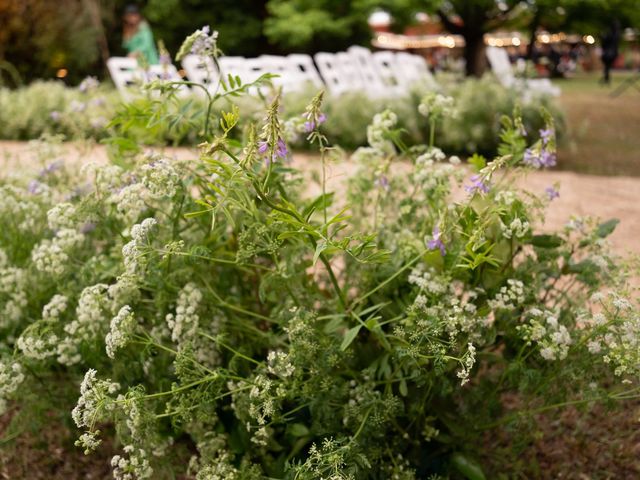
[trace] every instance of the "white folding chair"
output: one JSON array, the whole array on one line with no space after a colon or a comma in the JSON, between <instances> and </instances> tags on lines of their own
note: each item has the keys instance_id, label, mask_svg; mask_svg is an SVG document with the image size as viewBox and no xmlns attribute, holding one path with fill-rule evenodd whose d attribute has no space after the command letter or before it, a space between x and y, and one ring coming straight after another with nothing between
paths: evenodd
<instances>
[{"instance_id":1,"label":"white folding chair","mask_svg":"<svg viewBox=\"0 0 640 480\"><path fill-rule=\"evenodd\" d=\"M405 86L409 86L418 83L425 84L430 88L434 89L438 87L437 83L430 71L423 57L405 52L398 52L396 55L397 66L403 73L403 77L405 81Z\"/></svg>"},{"instance_id":2,"label":"white folding chair","mask_svg":"<svg viewBox=\"0 0 640 480\"><path fill-rule=\"evenodd\" d=\"M310 83L316 88L321 88L325 86L313 62L311 56L304 54L289 54L287 58L301 85L301 89Z\"/></svg>"},{"instance_id":3,"label":"white folding chair","mask_svg":"<svg viewBox=\"0 0 640 480\"><path fill-rule=\"evenodd\" d=\"M125 57L110 57L107 62L107 67L114 83L123 98L128 101L140 92L140 86L157 79L175 81L183 80L174 65L151 65L145 69L141 68L135 58ZM191 91L185 86L180 86L178 90L178 95L187 95Z\"/></svg>"},{"instance_id":4,"label":"white folding chair","mask_svg":"<svg viewBox=\"0 0 640 480\"><path fill-rule=\"evenodd\" d=\"M500 83L507 88L514 88L522 90L523 96L530 97L532 93L546 95L557 96L561 93L560 89L552 84L550 80L545 78L537 79L519 79L515 77L507 52L500 47L486 46L486 55L493 72Z\"/></svg>"},{"instance_id":5,"label":"white folding chair","mask_svg":"<svg viewBox=\"0 0 640 480\"><path fill-rule=\"evenodd\" d=\"M182 59L182 66L185 71L188 78L191 81L205 86L210 92L216 89L220 78L219 72L213 60L209 57L205 57L198 55L188 55ZM199 95L204 95L204 92L198 88L192 90Z\"/></svg>"},{"instance_id":6,"label":"white folding chair","mask_svg":"<svg viewBox=\"0 0 640 480\"><path fill-rule=\"evenodd\" d=\"M388 51L380 51L372 53L372 59L380 77L386 88L393 96L400 96L406 92L406 82L398 65L394 52Z\"/></svg>"},{"instance_id":7,"label":"white folding chair","mask_svg":"<svg viewBox=\"0 0 640 480\"><path fill-rule=\"evenodd\" d=\"M370 96L377 97L388 97L393 96L396 92L392 89L387 89L385 84L374 62L371 51L366 48L358 46L351 46L347 51L354 63L360 78L366 87L367 92Z\"/></svg>"},{"instance_id":8,"label":"white folding chair","mask_svg":"<svg viewBox=\"0 0 640 480\"><path fill-rule=\"evenodd\" d=\"M319 52L314 55L314 58L319 71L329 92L333 95L340 95L351 90L349 80L345 74L342 67L342 63L335 54L323 52Z\"/></svg>"}]
</instances>

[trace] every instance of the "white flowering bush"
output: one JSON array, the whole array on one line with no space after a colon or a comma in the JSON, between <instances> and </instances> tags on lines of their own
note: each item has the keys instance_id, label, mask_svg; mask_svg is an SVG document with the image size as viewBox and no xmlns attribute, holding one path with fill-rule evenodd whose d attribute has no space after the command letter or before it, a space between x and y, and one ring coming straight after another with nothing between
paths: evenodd
<instances>
[{"instance_id":1,"label":"white flowering bush","mask_svg":"<svg viewBox=\"0 0 640 480\"><path fill-rule=\"evenodd\" d=\"M321 180L322 193L309 199L306 176L288 165L290 154L276 96L263 119L234 134L241 120L235 107L221 113L219 136L202 127L199 161L183 162L152 154L133 156L71 172L63 166L47 169L36 177L2 181L0 253L0 408L17 419L45 403L48 410L60 409L78 430L76 445L90 455L107 438L121 450L110 462L115 479L173 478L184 474L197 479L345 479L486 478L474 458L484 431L502 423L524 422L535 413L568 405L620 400L638 396L640 320L637 303L625 285L625 271L606 243L617 222L574 217L561 232L538 232L544 211L559 193L552 185L544 192L522 192L513 181L531 169L549 166L555 153L554 125L549 116L544 131L531 140L519 116L503 119L499 156L490 162L476 154L467 166L443 153L434 143L406 149L397 113L381 111L366 131L369 145L357 151L352 160L358 167L341 192ZM322 130L327 119L320 93L299 116L308 142L318 148L323 180L331 148ZM432 97L421 110L433 133L452 111L450 100ZM503 395L520 394L522 407L515 412L502 406ZM544 163L529 160L545 152ZM173 87L159 85L171 98ZM44 415L43 423L60 417Z\"/></svg>"}]
</instances>

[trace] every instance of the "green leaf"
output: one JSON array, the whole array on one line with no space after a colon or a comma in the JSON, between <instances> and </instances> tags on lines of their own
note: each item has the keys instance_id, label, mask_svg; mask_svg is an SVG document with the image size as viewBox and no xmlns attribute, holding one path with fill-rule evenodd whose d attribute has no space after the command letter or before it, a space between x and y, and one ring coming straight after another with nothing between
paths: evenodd
<instances>
[{"instance_id":1,"label":"green leaf","mask_svg":"<svg viewBox=\"0 0 640 480\"><path fill-rule=\"evenodd\" d=\"M408 390L406 380L402 379L400 383L399 384L399 390L400 394L404 397L407 397L408 395Z\"/></svg>"},{"instance_id":2,"label":"green leaf","mask_svg":"<svg viewBox=\"0 0 640 480\"><path fill-rule=\"evenodd\" d=\"M356 337L362 327L362 325L358 325L358 326L352 328L347 331L345 335L342 343L340 347L342 351L345 351L353 341Z\"/></svg>"},{"instance_id":3,"label":"green leaf","mask_svg":"<svg viewBox=\"0 0 640 480\"><path fill-rule=\"evenodd\" d=\"M296 437L301 437L308 436L310 432L308 428L304 424L300 423L293 423L295 424L290 424L287 428L288 433Z\"/></svg>"},{"instance_id":4,"label":"green leaf","mask_svg":"<svg viewBox=\"0 0 640 480\"><path fill-rule=\"evenodd\" d=\"M596 231L596 235L601 238L604 238L610 235L614 231L620 220L616 218L614 218L602 223L597 227Z\"/></svg>"},{"instance_id":5,"label":"green leaf","mask_svg":"<svg viewBox=\"0 0 640 480\"><path fill-rule=\"evenodd\" d=\"M321 241L317 243L312 263L312 265L315 265L319 257L322 253L324 251L328 248L328 244L323 241Z\"/></svg>"},{"instance_id":6,"label":"green leaf","mask_svg":"<svg viewBox=\"0 0 640 480\"><path fill-rule=\"evenodd\" d=\"M475 462L471 460L467 457L461 453L457 452L451 455L451 462L455 469L467 479L470 480L487 480L480 466Z\"/></svg>"},{"instance_id":7,"label":"green leaf","mask_svg":"<svg viewBox=\"0 0 640 480\"><path fill-rule=\"evenodd\" d=\"M475 167L476 170L480 170L486 166L486 159L482 156L476 153L472 156L472 157L468 159L468 162Z\"/></svg>"},{"instance_id":8,"label":"green leaf","mask_svg":"<svg viewBox=\"0 0 640 480\"><path fill-rule=\"evenodd\" d=\"M541 234L539 235L535 235L530 239L530 244L536 247L543 248L556 248L560 246L564 243L563 239L557 235Z\"/></svg>"}]
</instances>

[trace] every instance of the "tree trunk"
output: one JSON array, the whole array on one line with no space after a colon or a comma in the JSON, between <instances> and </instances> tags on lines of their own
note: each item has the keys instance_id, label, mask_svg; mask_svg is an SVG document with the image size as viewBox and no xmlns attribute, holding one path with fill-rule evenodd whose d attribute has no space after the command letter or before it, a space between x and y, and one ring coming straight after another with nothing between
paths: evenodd
<instances>
[{"instance_id":1,"label":"tree trunk","mask_svg":"<svg viewBox=\"0 0 640 480\"><path fill-rule=\"evenodd\" d=\"M530 39L529 44L527 48L527 57L529 60L533 60L533 56L535 48L535 43L537 39L537 32L540 22L541 14L540 7L537 7L533 19L530 25Z\"/></svg>"},{"instance_id":2,"label":"tree trunk","mask_svg":"<svg viewBox=\"0 0 640 480\"><path fill-rule=\"evenodd\" d=\"M484 72L486 65L485 52L484 35L479 35L475 33L470 35L463 35L465 40L464 55L466 63L466 75L469 76L481 77Z\"/></svg>"}]
</instances>

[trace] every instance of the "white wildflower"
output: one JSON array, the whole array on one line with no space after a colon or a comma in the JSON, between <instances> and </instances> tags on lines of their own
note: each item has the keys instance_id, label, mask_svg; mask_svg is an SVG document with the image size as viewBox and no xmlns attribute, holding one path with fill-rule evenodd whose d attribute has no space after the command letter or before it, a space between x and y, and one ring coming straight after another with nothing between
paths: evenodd
<instances>
[{"instance_id":1,"label":"white wildflower","mask_svg":"<svg viewBox=\"0 0 640 480\"><path fill-rule=\"evenodd\" d=\"M130 306L124 305L120 310L116 316L111 321L110 326L110 330L105 339L106 351L107 355L113 359L117 350L125 346L129 339L132 333L136 323L135 318Z\"/></svg>"},{"instance_id":2,"label":"white wildflower","mask_svg":"<svg viewBox=\"0 0 640 480\"><path fill-rule=\"evenodd\" d=\"M0 416L6 411L6 401L8 397L16 391L25 378L20 364L16 362L6 363L0 360Z\"/></svg>"},{"instance_id":3,"label":"white wildflower","mask_svg":"<svg viewBox=\"0 0 640 480\"><path fill-rule=\"evenodd\" d=\"M123 450L127 456L115 455L110 462L113 469L113 476L114 480L139 480L151 478L153 474L153 470L150 465L146 451L140 448L136 449L131 445L126 445Z\"/></svg>"}]
</instances>

